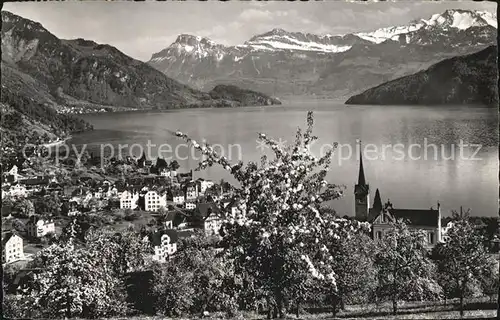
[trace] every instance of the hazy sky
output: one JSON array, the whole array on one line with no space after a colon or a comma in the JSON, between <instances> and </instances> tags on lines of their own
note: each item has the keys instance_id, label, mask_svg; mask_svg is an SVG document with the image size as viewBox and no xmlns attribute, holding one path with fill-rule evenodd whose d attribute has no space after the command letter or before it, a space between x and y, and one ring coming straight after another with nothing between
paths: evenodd
<instances>
[{"instance_id":1,"label":"hazy sky","mask_svg":"<svg viewBox=\"0 0 500 320\"><path fill-rule=\"evenodd\" d=\"M149 60L152 54L169 46L182 33L206 36L217 42L229 45L241 44L254 35L266 32L274 28L282 28L288 31L300 31L321 34L341 34L358 31L368 31L382 27L405 24L416 18L428 18L435 13L441 13L450 8L476 9L496 12L496 4L491 2L453 1L412 1L393 2L348 2L342 1L290 2L274 1L270 2L242 1L219 2L215 1L201 2L196 1L176 2L127 2L123 1L107 2L102 1L72 2L27 2L5 3L3 9L41 23L47 29L59 37L65 39L82 38L112 45L131 56L144 61Z\"/></svg>"}]
</instances>

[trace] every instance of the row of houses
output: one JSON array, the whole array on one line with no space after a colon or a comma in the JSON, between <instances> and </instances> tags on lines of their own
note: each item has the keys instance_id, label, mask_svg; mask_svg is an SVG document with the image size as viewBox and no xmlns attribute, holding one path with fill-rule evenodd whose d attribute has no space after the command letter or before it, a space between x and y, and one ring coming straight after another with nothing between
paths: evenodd
<instances>
[{"instance_id":1,"label":"row of houses","mask_svg":"<svg viewBox=\"0 0 500 320\"><path fill-rule=\"evenodd\" d=\"M188 181L177 187L163 188L155 186L151 187L143 187L139 190L134 188L128 188L122 191L119 196L119 207L122 209L136 209L140 207L146 211L156 212L163 208L167 209L169 200L174 205L189 210L194 210L201 197L210 201L217 201L221 199L223 194L222 189L216 187L212 181L201 179Z\"/></svg>"},{"instance_id":2,"label":"row of houses","mask_svg":"<svg viewBox=\"0 0 500 320\"><path fill-rule=\"evenodd\" d=\"M142 240L150 242L152 250L151 257L154 261L163 262L167 261L169 257L175 254L177 250L177 243L181 238L192 236L195 230L202 230L205 234L214 236L219 234L223 222L228 214L235 216L236 207L235 202L226 202L224 210L220 208L213 202L198 203L196 209L189 213L181 210L170 210L165 214L162 228L153 231ZM25 259L25 255L23 249L23 238L18 234L9 231L2 240L3 248L3 263L9 263L20 260ZM50 233L55 233L55 223L51 220L46 220L33 216L28 222L26 226L27 236L33 238L40 238L45 236Z\"/></svg>"},{"instance_id":3,"label":"row of houses","mask_svg":"<svg viewBox=\"0 0 500 320\"><path fill-rule=\"evenodd\" d=\"M216 187L213 181L200 178L194 181L192 170L188 172L179 172L175 169L169 167L160 169L158 175L150 175L130 178L114 183L106 180L98 181L91 174L83 174L76 178L72 178L73 183L69 185L65 184L60 184L54 176L36 176L27 178L20 175L18 167L14 165L11 169L3 174L2 199L8 196L15 199L33 197L50 193L52 195L58 196L62 199L81 209L87 209L92 200L110 202L110 207L118 207L122 209L135 209L139 208L146 211L156 211L167 207L167 203L190 210L194 210L198 201L202 197L215 201L221 198L223 193L223 186ZM140 168L148 168L149 161L141 158L138 163ZM226 191L230 187L226 184Z\"/></svg>"},{"instance_id":4,"label":"row of houses","mask_svg":"<svg viewBox=\"0 0 500 320\"><path fill-rule=\"evenodd\" d=\"M219 236L221 227L227 218L236 218L238 214L241 210L245 210L244 205L236 198L231 200L223 201L219 204L215 202L198 202L194 210L186 211L177 209L168 211L164 214L163 228L156 230L145 239L150 241L153 248L153 260L161 262L165 261L177 251L177 244L178 240L192 235L195 230L200 230L208 236Z\"/></svg>"}]
</instances>

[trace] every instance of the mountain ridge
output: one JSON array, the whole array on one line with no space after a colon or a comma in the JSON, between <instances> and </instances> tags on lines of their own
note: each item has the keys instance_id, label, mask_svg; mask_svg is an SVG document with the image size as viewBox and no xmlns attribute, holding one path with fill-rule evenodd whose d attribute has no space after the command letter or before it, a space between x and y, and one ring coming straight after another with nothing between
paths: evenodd
<instances>
[{"instance_id":1,"label":"mountain ridge","mask_svg":"<svg viewBox=\"0 0 500 320\"><path fill-rule=\"evenodd\" d=\"M427 69L408 76L398 78L369 89L358 95L350 97L345 103L350 104L397 105L453 105L460 104L498 106L498 87L497 46L491 46L485 49L475 53L443 60Z\"/></svg>"},{"instance_id":2,"label":"mountain ridge","mask_svg":"<svg viewBox=\"0 0 500 320\"><path fill-rule=\"evenodd\" d=\"M0 107L2 118L0 129L5 154L14 154L21 142L46 143L69 136L73 132L93 129L89 124L72 116L73 113L134 110L139 109L162 109L208 107L238 107L248 105L263 105L282 104L279 100L257 92L242 90L230 87L219 89L219 98L215 92L203 92L190 87L170 78L147 64L126 55L114 46L80 38L68 40L60 39L51 33L41 24L6 11L2 11L2 56L1 67L2 71Z\"/></svg>"},{"instance_id":3,"label":"mountain ridge","mask_svg":"<svg viewBox=\"0 0 500 320\"><path fill-rule=\"evenodd\" d=\"M162 109L205 106L218 106L227 105L227 101L214 101L208 92L202 92L172 79L145 63L126 55L113 46L79 38L70 40L59 39L40 24L2 10L2 62L18 69L46 85L52 95L60 100L66 96L89 103L107 106L145 109L152 108ZM231 106L240 106L237 102L232 101ZM253 102L247 98L248 103Z\"/></svg>"},{"instance_id":4,"label":"mountain ridge","mask_svg":"<svg viewBox=\"0 0 500 320\"><path fill-rule=\"evenodd\" d=\"M204 39L205 43L189 43L189 50L184 50L185 45L177 40L170 46L152 55L148 63L165 74L181 82L203 90L209 90L219 84L233 84L244 88L282 97L306 95L336 97L353 95L375 85L403 75L407 75L427 67L443 59L457 55L470 53L496 43L497 30L492 19L495 15L488 12L461 10L457 9L434 15L429 18L415 21L406 26L383 28L370 32L335 35L318 35L300 32L291 32L278 28L252 37L243 44L232 46L225 46L203 37L190 36L191 40ZM353 70L347 71L340 66L350 64ZM467 22L467 29L459 23ZM463 17L473 17L468 20Z\"/></svg>"}]
</instances>

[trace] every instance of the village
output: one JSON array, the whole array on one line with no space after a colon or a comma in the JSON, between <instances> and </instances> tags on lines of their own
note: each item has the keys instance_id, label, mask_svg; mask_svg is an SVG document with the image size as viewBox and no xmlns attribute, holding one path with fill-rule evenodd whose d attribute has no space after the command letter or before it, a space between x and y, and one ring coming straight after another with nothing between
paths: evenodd
<instances>
[{"instance_id":1,"label":"village","mask_svg":"<svg viewBox=\"0 0 500 320\"><path fill-rule=\"evenodd\" d=\"M237 231L254 226L245 216L255 214L253 206L247 211L248 200L244 188L237 188L227 181L214 181L197 176L199 170L183 169L176 160L167 161L160 157L150 159L143 153L141 157L112 158L105 161L92 153L76 158L71 156L59 163L53 158L43 158L43 152L34 151L30 156L7 166L2 174L2 265L7 272L4 287L9 296L9 308L16 308L15 301L25 301L24 291L38 281L38 274L50 276L52 268L63 266L58 262L45 263L45 257L66 257L63 263L79 260L78 254L83 253L96 263L96 269L109 265L116 269L116 280L127 285L126 299L129 306L109 314L133 313L154 314L161 312L177 315L176 306L184 313L207 313L248 308L240 306L198 306L194 298L177 305L162 294L179 294L189 288L203 292L209 302L214 291L223 296L227 290L240 290L224 284L241 276L232 271L219 273L220 268L226 268L232 260L224 255L230 254L226 241L234 241L235 252L240 255L239 242L242 237L250 246L245 261L252 260L254 241L265 248L271 234L258 228L259 235ZM345 246L335 249L340 260L336 271L342 279L349 279L356 288L350 293L349 303L376 303L369 308L378 308L379 298L365 292L360 300L353 299L364 286L383 297L384 278L374 278L375 272L382 274L387 263L379 264L371 254L388 260L392 255L392 237L396 236L405 241L405 259L419 258L421 277L433 281L442 281L436 292L424 283L422 290L431 290L417 300L431 299L430 308L448 309L446 299L465 295L465 290L447 293L447 269L441 266L442 250L453 250L462 235L460 228L468 228L466 246L473 242L473 250L481 251L478 267L485 269L481 284L470 299L491 299L497 290L496 277L490 273L497 269L499 246L497 219L485 217L469 217L467 210L444 215L439 202L416 209L405 209L396 199L383 201L378 187L372 200L370 185L375 187L376 181L369 182L371 164L364 164L360 153L359 168L353 188L354 201L352 215L338 216L332 207L318 207L341 235L332 235L333 241L345 242ZM313 286L306 290L322 295L320 300L311 299L303 307L313 311L315 303L330 305L334 313L342 308L342 298L329 299L328 292ZM254 295L249 308L259 313L267 307L268 317L281 309ZM315 234L323 231L312 223L309 230L301 229L310 243L319 241ZM404 295L406 291L396 286L400 298L392 300L392 313L397 314L398 300L411 299ZM230 166L224 158L220 164L232 172L238 171L238 164ZM99 259L101 240L106 251L109 261ZM144 302L144 294L155 296L153 305ZM460 301L460 312L475 300ZM179 288L168 281L184 281L191 279ZM259 185L260 191L254 195L264 195L268 187ZM267 270L267 264L259 262L255 268ZM212 287L203 288L204 281L215 281ZM444 298L444 306L436 305L434 300ZM289 226L291 237L300 228ZM318 272L314 269L308 269L313 278ZM299 209L299 204L291 202L290 207ZM253 177L251 172L236 177ZM434 271L436 266L443 269L438 274ZM313 195L305 201L317 201ZM227 233L233 227L233 239ZM242 295L238 303L246 304ZM159 288L151 285L160 280ZM284 183L279 176L276 183ZM11 312L25 312L19 308ZM291 190L302 190L300 185ZM64 311L70 317L73 311Z\"/></svg>"},{"instance_id":2,"label":"village","mask_svg":"<svg viewBox=\"0 0 500 320\"><path fill-rule=\"evenodd\" d=\"M219 183L201 178L195 178L193 170L183 172L179 170L179 164L174 160L169 164L164 159L148 160L144 154L136 160L129 157L122 161L111 159L107 169L127 166L129 170L105 177L88 173L98 171L95 167L102 159L92 156L86 161L87 171L73 170L80 173L70 178L53 175L26 175L15 164L2 174L2 217L4 224L2 231L3 256L2 263L6 264L30 260L32 256L52 242L72 218L79 217L89 222L88 226L98 227L104 225L110 225L118 232L131 228L142 232L151 246L151 260L164 262L177 251L177 243L180 239L194 236L198 230L209 236L218 236L223 221L227 218L222 212L231 212L233 218L241 208L239 203L232 195L233 187L222 179ZM379 242L391 227L390 222L402 218L413 228L423 230L427 233L427 246L430 250L438 243L447 241L447 232L454 224L450 221L444 224L439 203L437 207L423 210L395 209L390 201L383 205L378 188L371 209L369 187L366 180L361 156L357 183L354 190L355 198L354 218L360 221L367 221L372 225L371 238ZM498 253L500 240L496 235L485 244L494 253ZM46 207L32 206L37 203L45 203Z\"/></svg>"},{"instance_id":3,"label":"village","mask_svg":"<svg viewBox=\"0 0 500 320\"><path fill-rule=\"evenodd\" d=\"M110 179L95 179L95 175L84 174L64 182L52 175L26 176L15 164L3 174L2 199L2 218L5 224L2 231L3 257L3 265L18 261L29 260L34 254L48 245L72 218L80 218L91 221L90 225L97 227L102 224L111 225L119 232L133 226L136 230L145 232L145 241L150 241L153 260L163 262L176 252L179 239L192 236L197 229L208 235L217 235L224 218L216 202L223 198L232 199L231 193L232 188L229 183L222 181L218 183L200 178L195 179L193 171L181 172L175 159L170 165L162 159L156 161L148 160L144 156L136 161L128 159L134 172L129 172L126 178L116 180ZM222 201L226 210L236 210L237 204L232 200ZM36 203L44 203L53 208L40 208Z\"/></svg>"}]
</instances>

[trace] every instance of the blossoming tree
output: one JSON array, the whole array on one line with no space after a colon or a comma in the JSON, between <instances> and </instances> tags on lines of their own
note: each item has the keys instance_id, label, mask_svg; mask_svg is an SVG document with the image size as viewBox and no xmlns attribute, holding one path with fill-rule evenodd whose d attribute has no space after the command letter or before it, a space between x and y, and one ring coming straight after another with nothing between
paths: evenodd
<instances>
[{"instance_id":1,"label":"blossoming tree","mask_svg":"<svg viewBox=\"0 0 500 320\"><path fill-rule=\"evenodd\" d=\"M219 201L219 205L226 215L226 220L221 229L223 252L234 260L237 266L251 275L270 305L274 305L274 316L283 316L286 289L302 279L295 271L299 268L305 268L312 279L336 287L336 278L331 265L336 255L325 244L329 243L329 239L339 237L343 229L355 230L368 227L363 223L338 218L333 215L320 214L320 209L324 202L342 197L342 189L338 186L325 181L336 143L333 148L320 157L316 157L309 148L317 138L312 134L313 124L313 115L310 111L307 116L307 128L304 133L299 127L294 144L283 147L275 140L262 133L258 138L274 152L274 160L263 156L260 165L250 161L246 166L241 162L232 165L228 159L216 153L208 143L200 144L184 133L177 131L176 136L184 139L203 154L204 158L199 165L198 170L215 165L219 165L232 174L239 184L229 196L237 208L231 212L223 204L227 197Z\"/></svg>"},{"instance_id":2,"label":"blossoming tree","mask_svg":"<svg viewBox=\"0 0 500 320\"><path fill-rule=\"evenodd\" d=\"M482 289L480 288L474 290L474 287L480 287L480 279L486 275L486 278L491 278L491 270L495 266L494 261L490 258L483 245L481 235L477 233L467 216L459 216L455 215L452 228L447 231L448 241L439 245L436 249L440 256L438 263L438 267L440 271L440 279L444 287L453 290L458 295L460 304L460 315L463 316L464 312L464 298L475 291Z\"/></svg>"},{"instance_id":3,"label":"blossoming tree","mask_svg":"<svg viewBox=\"0 0 500 320\"><path fill-rule=\"evenodd\" d=\"M39 311L42 316L47 318L107 316L119 314L126 308L120 296L120 280L107 270L107 265L102 263L98 251L87 250L83 248L76 248L70 244L61 245L54 244L38 253L33 264L39 271L36 275L33 282L28 286L23 294L26 305Z\"/></svg>"},{"instance_id":4,"label":"blossoming tree","mask_svg":"<svg viewBox=\"0 0 500 320\"><path fill-rule=\"evenodd\" d=\"M30 263L30 269L34 270L33 280L28 282L22 292L23 302L22 309L37 312L44 318L116 316L127 313L126 293L123 280L127 273L144 270L147 264L146 258L148 247L135 232L116 233L111 230L89 230L83 233L76 219L73 219L63 230L58 242L38 252ZM84 238L82 242L82 232Z\"/></svg>"},{"instance_id":5,"label":"blossoming tree","mask_svg":"<svg viewBox=\"0 0 500 320\"><path fill-rule=\"evenodd\" d=\"M392 302L393 308L393 315L397 314L398 300L414 301L433 300L437 299L441 296L442 290L435 280L435 266L430 259L425 245L426 241L426 235L422 230L410 229L401 219L391 223L391 227L380 242L375 262L378 268L378 286L377 291L379 298L384 298Z\"/></svg>"}]
</instances>

